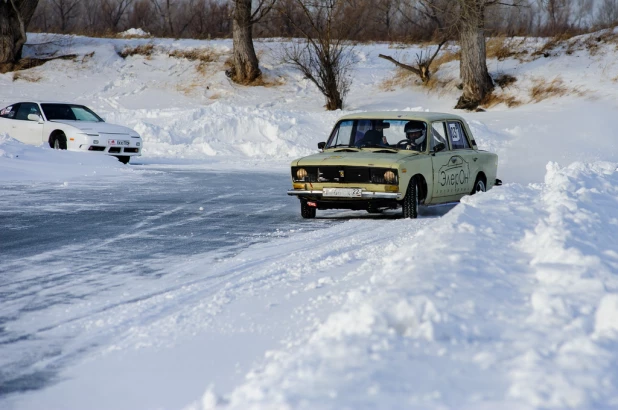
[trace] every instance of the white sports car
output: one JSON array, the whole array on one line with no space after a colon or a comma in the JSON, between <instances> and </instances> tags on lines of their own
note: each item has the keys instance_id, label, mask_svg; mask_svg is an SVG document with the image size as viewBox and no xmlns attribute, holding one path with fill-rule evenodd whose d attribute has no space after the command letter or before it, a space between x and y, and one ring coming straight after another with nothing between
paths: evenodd
<instances>
[{"instance_id":1,"label":"white sports car","mask_svg":"<svg viewBox=\"0 0 618 410\"><path fill-rule=\"evenodd\" d=\"M82 105L66 103L48 102L20 102L8 106L0 110L0 134L4 133L24 143L36 145L47 142L53 149L99 152L117 157L123 163L128 163L131 157L141 155L142 139L138 133L131 129L123 126L107 123L90 109Z\"/></svg>"}]
</instances>

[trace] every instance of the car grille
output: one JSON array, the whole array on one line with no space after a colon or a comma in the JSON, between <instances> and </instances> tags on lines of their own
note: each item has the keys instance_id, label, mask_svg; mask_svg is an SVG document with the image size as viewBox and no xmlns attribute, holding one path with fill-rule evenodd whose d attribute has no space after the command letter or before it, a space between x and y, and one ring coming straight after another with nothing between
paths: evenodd
<instances>
[{"instance_id":1,"label":"car grille","mask_svg":"<svg viewBox=\"0 0 618 410\"><path fill-rule=\"evenodd\" d=\"M397 184L397 172L395 169L385 168L362 167L340 166L310 167L292 167L292 177L294 182L327 183L337 182L340 183L362 183L385 184ZM388 171L393 171L394 178L387 182L384 175ZM300 168L305 170L307 175L303 178L298 179L297 173Z\"/></svg>"}]
</instances>

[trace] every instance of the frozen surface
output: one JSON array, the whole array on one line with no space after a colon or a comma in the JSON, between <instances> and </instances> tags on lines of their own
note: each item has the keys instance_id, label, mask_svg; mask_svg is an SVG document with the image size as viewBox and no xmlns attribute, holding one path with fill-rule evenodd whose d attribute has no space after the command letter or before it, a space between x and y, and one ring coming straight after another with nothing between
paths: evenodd
<instances>
[{"instance_id":1,"label":"frozen surface","mask_svg":"<svg viewBox=\"0 0 618 410\"><path fill-rule=\"evenodd\" d=\"M315 151L342 112L323 112L323 99L308 81L274 58L284 43L276 40L256 43L268 86L244 88L228 82L221 69L232 45L229 40L111 39L33 35L27 53L74 52L84 57L76 62L55 61L25 72L32 81L0 75L0 106L31 98L77 101L92 107L109 121L133 127L144 137L144 155L126 166L109 157L26 146L7 136L0 136L0 407L14 409L340 409L411 408L434 409L593 409L618 407L618 184L615 115L618 92L615 45L601 42L595 52L581 48L569 55L556 49L545 59L489 61L491 74L510 73L519 78L510 92L525 103L511 110L500 104L484 113L464 113L481 148L499 153L499 175L506 185L465 199L457 207L425 210L418 220L400 220L395 212L372 217L362 212L322 212L313 222L300 219L297 201L286 196L289 160ZM356 47L359 62L345 110L424 110L452 112L457 90L431 95L416 86L385 87L395 70L378 53L412 60L419 47L373 44ZM565 95L531 103L528 90L539 79L550 83L558 74L568 89ZM219 56L204 68L194 61L168 56L170 50L204 49ZM122 59L116 51L152 42L155 54ZM452 61L435 74L442 79L457 78L457 63ZM527 48L542 47L543 40L530 39Z\"/></svg>"}]
</instances>

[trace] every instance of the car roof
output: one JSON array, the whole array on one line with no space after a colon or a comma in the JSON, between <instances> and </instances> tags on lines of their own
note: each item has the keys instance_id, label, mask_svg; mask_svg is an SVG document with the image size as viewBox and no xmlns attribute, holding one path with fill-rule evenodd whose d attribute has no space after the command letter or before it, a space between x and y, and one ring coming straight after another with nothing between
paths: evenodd
<instances>
[{"instance_id":1,"label":"car roof","mask_svg":"<svg viewBox=\"0 0 618 410\"><path fill-rule=\"evenodd\" d=\"M457 115L447 113L431 112L394 111L373 111L371 112L360 112L349 114L338 119L340 120L367 119L391 119L414 120L429 122L443 120L458 120L463 121L463 118Z\"/></svg>"},{"instance_id":2,"label":"car roof","mask_svg":"<svg viewBox=\"0 0 618 410\"><path fill-rule=\"evenodd\" d=\"M35 101L38 102L40 104L61 104L78 105L82 105L84 104L66 102L64 101Z\"/></svg>"},{"instance_id":3,"label":"car roof","mask_svg":"<svg viewBox=\"0 0 618 410\"><path fill-rule=\"evenodd\" d=\"M48 104L59 104L80 105L84 105L84 104L59 101L50 101L44 100L46 101L34 100L21 100L23 101L18 101L8 105L12 105L25 103L29 103Z\"/></svg>"}]
</instances>

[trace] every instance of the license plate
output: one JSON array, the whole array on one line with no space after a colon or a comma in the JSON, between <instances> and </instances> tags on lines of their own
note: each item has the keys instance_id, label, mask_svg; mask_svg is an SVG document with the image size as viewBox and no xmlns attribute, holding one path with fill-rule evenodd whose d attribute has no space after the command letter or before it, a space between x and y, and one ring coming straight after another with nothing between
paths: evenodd
<instances>
[{"instance_id":1,"label":"license plate","mask_svg":"<svg viewBox=\"0 0 618 410\"><path fill-rule=\"evenodd\" d=\"M362 189L354 188L323 188L323 196L326 197L362 197Z\"/></svg>"},{"instance_id":2,"label":"license plate","mask_svg":"<svg viewBox=\"0 0 618 410\"><path fill-rule=\"evenodd\" d=\"M126 146L130 145L130 142L125 140L108 140L108 145L117 145Z\"/></svg>"}]
</instances>

